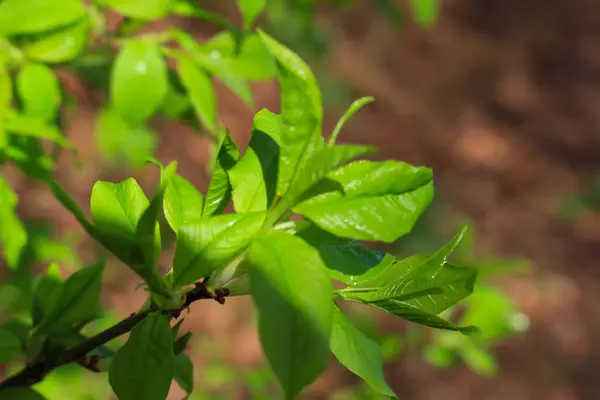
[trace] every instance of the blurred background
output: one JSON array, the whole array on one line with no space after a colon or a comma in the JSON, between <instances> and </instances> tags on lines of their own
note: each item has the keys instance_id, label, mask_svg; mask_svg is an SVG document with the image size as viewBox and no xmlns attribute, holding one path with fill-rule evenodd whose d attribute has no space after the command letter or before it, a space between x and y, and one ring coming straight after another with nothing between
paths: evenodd
<instances>
[{"instance_id":1,"label":"blurred background","mask_svg":"<svg viewBox=\"0 0 600 400\"><path fill-rule=\"evenodd\" d=\"M325 133L330 132L348 105L359 96L374 96L376 100L351 119L342 132L341 141L377 145L380 159L391 158L434 168L437 193L434 203L412 233L387 250L397 255L434 251L466 223L473 229L456 262L479 267L482 273L473 296L449 316L481 326L488 344L478 347L459 334L436 332L358 307L352 314L363 330L382 344L389 384L404 399L538 399L551 400L600 399L600 348L595 342L600 334L600 5L594 0L438 0L418 9L410 0L313 1L307 0L272 0L259 25L301 55L313 69L322 87L326 110ZM188 353L196 365L196 388L193 399L263 399L279 397L273 377L262 357L251 299L234 298L223 306L210 302L194 303L182 327L194 332ZM65 151L59 158L58 177L83 206L87 206L93 182L135 176L144 188L152 188L158 180L153 167L131 167L126 161L135 154L117 156L96 142L98 113L107 95L94 89L106 78L101 72L84 76L65 69L59 75L78 106L69 109L66 120L68 135L80 152L85 168L75 169L73 156ZM4 173L20 196L19 214L26 220L39 266L58 259L64 269L94 260L98 250L44 186L32 183L14 169L6 168ZM159 135L140 145L154 147L161 162L178 161L178 171L205 192L211 140L183 125L157 119L151 129ZM242 148L248 143L253 114L261 108L278 109L279 93L275 81L254 84L255 108L250 109L223 85L217 87L219 118ZM95 324L98 330L136 311L145 299L144 291L134 291L139 279L119 263L107 263L102 301L110 316ZM110 399L107 377L64 366L36 387L50 399ZM332 361L330 370L302 396L306 399L378 399L361 381ZM220 30L199 21L169 19L153 25L152 30L174 25L193 33L202 42ZM233 21L241 20L234 2L203 1L201 5ZM174 383L169 398L182 399L185 393ZM6 304L11 295L4 291L0 304Z\"/></svg>"}]
</instances>

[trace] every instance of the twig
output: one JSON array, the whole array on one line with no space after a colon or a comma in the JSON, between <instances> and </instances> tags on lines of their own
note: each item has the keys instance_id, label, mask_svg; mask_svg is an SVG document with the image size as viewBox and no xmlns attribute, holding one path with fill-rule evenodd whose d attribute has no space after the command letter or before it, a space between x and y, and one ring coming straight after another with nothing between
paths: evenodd
<instances>
[{"instance_id":1,"label":"twig","mask_svg":"<svg viewBox=\"0 0 600 400\"><path fill-rule=\"evenodd\" d=\"M26 367L17 374L0 383L0 390L11 387L17 387L30 386L44 379L47 374L58 367L74 362L80 362L89 352L106 343L130 331L140 322L150 314L160 310L155 306L147 310L139 313L134 314L109 328L91 337L72 348L67 350L56 358L35 363ZM178 318L181 312L194 302L203 299L213 299L222 304L224 303L224 297L229 294L227 289L222 289L218 290L214 293L209 292L205 286L205 282L197 282L195 288L189 291L186 295L186 299L183 305L177 309L171 310L164 310L163 313L171 315L171 318Z\"/></svg>"}]
</instances>

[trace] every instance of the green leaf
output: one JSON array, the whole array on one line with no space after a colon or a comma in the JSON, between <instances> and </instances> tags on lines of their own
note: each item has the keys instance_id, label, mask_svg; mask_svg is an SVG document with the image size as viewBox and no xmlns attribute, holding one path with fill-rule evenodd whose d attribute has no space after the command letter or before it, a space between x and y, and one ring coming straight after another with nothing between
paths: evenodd
<instances>
[{"instance_id":1,"label":"green leaf","mask_svg":"<svg viewBox=\"0 0 600 400\"><path fill-rule=\"evenodd\" d=\"M182 353L185 349L188 343L191 338L192 334L191 332L186 332L185 334L175 340L174 347L174 352L176 356L177 356Z\"/></svg>"},{"instance_id":2,"label":"green leaf","mask_svg":"<svg viewBox=\"0 0 600 400\"><path fill-rule=\"evenodd\" d=\"M244 27L247 31L251 28L254 22L266 6L266 0L238 0L237 2L240 9L242 13L244 21Z\"/></svg>"},{"instance_id":3,"label":"green leaf","mask_svg":"<svg viewBox=\"0 0 600 400\"><path fill-rule=\"evenodd\" d=\"M120 400L133 400L141 398L149 400L163 400L167 397L172 379L175 371L175 357L173 351L173 337L169 323L160 313L153 313L134 327L126 343L114 356L109 369L109 382L114 392Z\"/></svg>"},{"instance_id":4,"label":"green leaf","mask_svg":"<svg viewBox=\"0 0 600 400\"><path fill-rule=\"evenodd\" d=\"M276 72L275 62L273 57L266 48L259 36L255 34L251 34L244 36L243 40L239 46L234 35L229 31L224 31L203 42L200 46L204 53L215 59L229 60L233 73L251 81L261 81L272 78Z\"/></svg>"},{"instance_id":5,"label":"green leaf","mask_svg":"<svg viewBox=\"0 0 600 400\"><path fill-rule=\"evenodd\" d=\"M330 359L329 342L333 316L332 287L326 269L321 260L317 251L300 239L281 231L271 231L253 243L249 255L249 270L253 299L259 311L259 334L263 349L271 367L284 390L288 399L294 398L308 385L315 381L327 367Z\"/></svg>"},{"instance_id":6,"label":"green leaf","mask_svg":"<svg viewBox=\"0 0 600 400\"><path fill-rule=\"evenodd\" d=\"M341 130L346 122L359 110L366 105L374 101L374 97L363 97L356 100L351 104L349 108L340 119L337 124L328 142L328 146L332 146L334 145Z\"/></svg>"},{"instance_id":7,"label":"green leaf","mask_svg":"<svg viewBox=\"0 0 600 400\"><path fill-rule=\"evenodd\" d=\"M23 105L24 114L28 116L36 117L48 122L53 121L56 116L61 100L61 94L58 80L52 69L42 64L32 63L28 63L20 70L17 76L17 89Z\"/></svg>"},{"instance_id":8,"label":"green leaf","mask_svg":"<svg viewBox=\"0 0 600 400\"><path fill-rule=\"evenodd\" d=\"M167 16L170 12L176 0L102 0L102 3L114 9L121 15L145 21L151 21L161 19Z\"/></svg>"},{"instance_id":9,"label":"green leaf","mask_svg":"<svg viewBox=\"0 0 600 400\"><path fill-rule=\"evenodd\" d=\"M324 263L328 268L330 277L339 281L349 284L353 283L358 277L381 264L391 261L392 257L384 252L363 246L360 242L354 240L343 238L333 235L311 223L308 228L301 230L297 235L309 244L319 251L319 253Z\"/></svg>"},{"instance_id":10,"label":"green leaf","mask_svg":"<svg viewBox=\"0 0 600 400\"><path fill-rule=\"evenodd\" d=\"M306 200L295 207L293 211L306 217L323 229L338 236L362 240L393 242L410 231L422 213L429 205L433 197L432 171L428 168L416 167L404 163L393 161L376 162L368 161L357 161L342 167L330 173L305 196Z\"/></svg>"},{"instance_id":11,"label":"green leaf","mask_svg":"<svg viewBox=\"0 0 600 400\"><path fill-rule=\"evenodd\" d=\"M174 272L173 287L180 287L194 282L222 266L248 247L259 231L264 221L265 212L253 212L255 213L230 214L215 216L205 219L200 219L181 226L178 233L176 251L173 262Z\"/></svg>"},{"instance_id":12,"label":"green leaf","mask_svg":"<svg viewBox=\"0 0 600 400\"><path fill-rule=\"evenodd\" d=\"M74 60L81 54L87 43L90 24L88 18L83 18L70 26L45 33L34 41L26 44L22 49L27 58L40 62L51 63L62 63Z\"/></svg>"},{"instance_id":13,"label":"green leaf","mask_svg":"<svg viewBox=\"0 0 600 400\"><path fill-rule=\"evenodd\" d=\"M68 141L58 128L50 124L43 119L38 117L29 116L15 113L11 113L9 117L5 121L5 128L11 133L16 135L27 136L35 138L48 140L56 143L68 149L72 149L74 148L70 141Z\"/></svg>"},{"instance_id":14,"label":"green leaf","mask_svg":"<svg viewBox=\"0 0 600 400\"><path fill-rule=\"evenodd\" d=\"M135 126L143 124L157 109L162 103L167 91L168 84L167 65L160 52L159 46L150 40L140 39L130 39L125 42L115 60L111 76L110 87L111 103L114 108L130 125Z\"/></svg>"},{"instance_id":15,"label":"green leaf","mask_svg":"<svg viewBox=\"0 0 600 400\"><path fill-rule=\"evenodd\" d=\"M330 341L330 347L332 352L341 364L349 370L364 380L375 390L379 393L385 396L397 397L388 385L383 374L383 360L381 348L378 344L352 325L337 305L334 309L334 318Z\"/></svg>"},{"instance_id":16,"label":"green leaf","mask_svg":"<svg viewBox=\"0 0 600 400\"><path fill-rule=\"evenodd\" d=\"M59 291L61 290L62 284L60 269L56 263L52 263L48 268L46 274L42 276L35 290L33 299L34 303L34 309L39 311L38 315L34 314L34 324L39 325L46 315L48 315L60 297Z\"/></svg>"},{"instance_id":17,"label":"green leaf","mask_svg":"<svg viewBox=\"0 0 600 400\"><path fill-rule=\"evenodd\" d=\"M95 140L103 156L110 162L116 163L123 162L135 168L141 167L145 162L145 160L155 152L158 143L156 133L143 126L132 127L126 122L122 118L119 114L110 108L102 109L96 121Z\"/></svg>"},{"instance_id":18,"label":"green leaf","mask_svg":"<svg viewBox=\"0 0 600 400\"><path fill-rule=\"evenodd\" d=\"M187 91L195 111L201 122L212 132L216 126L216 97L214 87L211 79L206 72L201 69L192 59L183 56L177 58L177 71L183 85Z\"/></svg>"},{"instance_id":19,"label":"green leaf","mask_svg":"<svg viewBox=\"0 0 600 400\"><path fill-rule=\"evenodd\" d=\"M429 28L433 26L437 20L439 15L439 0L411 0L410 5L411 12L414 19L417 24L423 28Z\"/></svg>"},{"instance_id":20,"label":"green leaf","mask_svg":"<svg viewBox=\"0 0 600 400\"><path fill-rule=\"evenodd\" d=\"M83 3L79 0L5 0L0 3L0 36L34 33L58 28L74 22L85 15L85 9Z\"/></svg>"},{"instance_id":21,"label":"green leaf","mask_svg":"<svg viewBox=\"0 0 600 400\"><path fill-rule=\"evenodd\" d=\"M203 201L203 195L187 180L179 175L175 175L166 188L164 199L164 212L167 220L173 231L177 233L182 225L202 217Z\"/></svg>"},{"instance_id":22,"label":"green leaf","mask_svg":"<svg viewBox=\"0 0 600 400\"><path fill-rule=\"evenodd\" d=\"M48 180L55 169L55 164L51 157L47 156L44 152L39 141L33 137L9 135L9 146L4 149L4 154L24 172L31 178L41 180Z\"/></svg>"},{"instance_id":23,"label":"green leaf","mask_svg":"<svg viewBox=\"0 0 600 400\"><path fill-rule=\"evenodd\" d=\"M204 204L203 213L203 217L206 218L212 215L221 213L231 198L231 187L228 175L228 171L235 165L239 158L239 151L237 146L227 130L221 137L220 142L216 150L217 154Z\"/></svg>"},{"instance_id":24,"label":"green leaf","mask_svg":"<svg viewBox=\"0 0 600 400\"><path fill-rule=\"evenodd\" d=\"M24 350L22 346L21 342L17 336L11 331L0 326L0 363L9 363L22 354Z\"/></svg>"},{"instance_id":25,"label":"green leaf","mask_svg":"<svg viewBox=\"0 0 600 400\"><path fill-rule=\"evenodd\" d=\"M260 30L259 35L267 48L276 60L278 81L281 93L281 116L283 128L280 143L281 151L277 194L282 195L286 193L289 186L293 181L298 172L306 166L307 160L318 147L322 140L321 129L323 114L321 97L317 83L309 67L293 52Z\"/></svg>"},{"instance_id":26,"label":"green leaf","mask_svg":"<svg viewBox=\"0 0 600 400\"><path fill-rule=\"evenodd\" d=\"M60 287L60 289L52 292L52 298L48 300L52 303L48 313L44 317L39 327L40 331L45 333L56 332L65 329L82 322L93 316L98 305L102 283L103 263L99 263L86 267L82 268L70 275Z\"/></svg>"},{"instance_id":27,"label":"green leaf","mask_svg":"<svg viewBox=\"0 0 600 400\"><path fill-rule=\"evenodd\" d=\"M0 240L3 250L3 257L8 267L12 269L16 269L22 256L22 253L26 246L27 242L27 233L23 224L16 213L16 207L18 203L18 195L12 189L3 176L0 176Z\"/></svg>"},{"instance_id":28,"label":"green leaf","mask_svg":"<svg viewBox=\"0 0 600 400\"><path fill-rule=\"evenodd\" d=\"M261 119L261 112L256 117L254 122L251 140L244 154L238 163L229 170L229 177L233 189L232 196L236 212L265 211L272 205L275 195L278 174L279 146L273 136L265 133L260 129Z\"/></svg>"},{"instance_id":29,"label":"green leaf","mask_svg":"<svg viewBox=\"0 0 600 400\"><path fill-rule=\"evenodd\" d=\"M11 105L13 92L11 75L3 60L0 60L0 151L4 149L8 145L9 139L8 133L4 126L4 116ZM0 165L2 162L2 158L0 158Z\"/></svg>"},{"instance_id":30,"label":"green leaf","mask_svg":"<svg viewBox=\"0 0 600 400\"><path fill-rule=\"evenodd\" d=\"M32 389L26 388L9 388L0 390L0 399L21 400L46 400L46 398L38 392Z\"/></svg>"},{"instance_id":31,"label":"green leaf","mask_svg":"<svg viewBox=\"0 0 600 400\"><path fill-rule=\"evenodd\" d=\"M194 383L193 364L187 355L181 352L175 359L175 363L174 378L178 384L188 395L192 393L194 388Z\"/></svg>"}]
</instances>

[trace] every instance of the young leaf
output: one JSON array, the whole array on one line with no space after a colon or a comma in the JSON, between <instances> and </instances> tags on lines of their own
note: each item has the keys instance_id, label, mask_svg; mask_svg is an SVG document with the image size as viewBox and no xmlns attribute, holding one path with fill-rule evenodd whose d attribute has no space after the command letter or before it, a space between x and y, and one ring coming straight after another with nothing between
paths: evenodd
<instances>
[{"instance_id":1,"label":"young leaf","mask_svg":"<svg viewBox=\"0 0 600 400\"><path fill-rule=\"evenodd\" d=\"M164 210L165 216L169 224L176 234L182 225L191 221L196 220L202 217L203 199L202 194L187 180L180 175L176 174L166 187L164 198Z\"/></svg>"},{"instance_id":2,"label":"young leaf","mask_svg":"<svg viewBox=\"0 0 600 400\"><path fill-rule=\"evenodd\" d=\"M392 242L410 231L417 220L430 203L433 197L432 171L428 168L416 167L400 162L390 161L379 162L360 161L351 163L332 172L304 197L307 199L292 210L303 215L325 230L339 236L362 240Z\"/></svg>"},{"instance_id":3,"label":"young leaf","mask_svg":"<svg viewBox=\"0 0 600 400\"><path fill-rule=\"evenodd\" d=\"M88 18L82 18L72 25L58 30L49 32L32 42L26 44L23 48L23 52L29 59L46 63L62 63L74 60L81 54L87 43L90 24Z\"/></svg>"},{"instance_id":4,"label":"young leaf","mask_svg":"<svg viewBox=\"0 0 600 400\"><path fill-rule=\"evenodd\" d=\"M280 231L271 231L253 243L249 255L249 272L252 289L252 296L259 313L259 333L263 349L271 367L289 399L296 397L305 387L313 382L327 368L329 361L329 340L333 315L332 286L324 266L317 251L300 239Z\"/></svg>"},{"instance_id":5,"label":"young leaf","mask_svg":"<svg viewBox=\"0 0 600 400\"><path fill-rule=\"evenodd\" d=\"M8 267L15 270L18 266L22 256L22 253L27 243L27 233L23 224L16 213L16 208L18 201L18 196L12 189L4 177L0 176L0 242L3 247L3 257Z\"/></svg>"},{"instance_id":6,"label":"young leaf","mask_svg":"<svg viewBox=\"0 0 600 400\"><path fill-rule=\"evenodd\" d=\"M334 145L341 130L346 122L359 110L366 105L374 101L374 97L364 97L354 101L349 108L340 119L330 137L328 142L328 146L332 146Z\"/></svg>"},{"instance_id":7,"label":"young leaf","mask_svg":"<svg viewBox=\"0 0 600 400\"><path fill-rule=\"evenodd\" d=\"M35 33L55 29L69 24L84 16L85 12L83 3L79 0L5 0L0 3L0 36Z\"/></svg>"},{"instance_id":8,"label":"young leaf","mask_svg":"<svg viewBox=\"0 0 600 400\"><path fill-rule=\"evenodd\" d=\"M211 131L215 130L216 124L216 98L213 84L211 79L192 59L185 57L178 57L177 70L182 83L188 93L193 106L198 117L203 124Z\"/></svg>"},{"instance_id":9,"label":"young leaf","mask_svg":"<svg viewBox=\"0 0 600 400\"><path fill-rule=\"evenodd\" d=\"M335 306L333 324L330 341L330 347L332 352L341 364L349 370L366 381L373 389L384 396L397 397L388 385L383 374L383 361L382 352L380 346L352 325L338 306Z\"/></svg>"},{"instance_id":10,"label":"young leaf","mask_svg":"<svg viewBox=\"0 0 600 400\"><path fill-rule=\"evenodd\" d=\"M180 287L194 282L222 266L248 247L258 233L264 221L265 212L255 212L253 213L220 215L205 219L196 220L181 226L178 233L176 251L173 262L174 272L173 287Z\"/></svg>"},{"instance_id":11,"label":"young leaf","mask_svg":"<svg viewBox=\"0 0 600 400\"><path fill-rule=\"evenodd\" d=\"M92 316L96 310L98 304L102 283L103 263L99 263L91 266L81 268L70 276L60 287L60 289L52 292L52 298L47 300L52 303L48 312L40 323L39 330L46 333L56 332L82 322Z\"/></svg>"},{"instance_id":12,"label":"young leaf","mask_svg":"<svg viewBox=\"0 0 600 400\"><path fill-rule=\"evenodd\" d=\"M0 363L8 363L12 361L16 358L23 353L24 349L23 350L21 342L19 339L13 332L0 326Z\"/></svg>"},{"instance_id":13,"label":"young leaf","mask_svg":"<svg viewBox=\"0 0 600 400\"><path fill-rule=\"evenodd\" d=\"M67 140L60 130L43 119L41 118L14 113L11 113L9 117L5 120L5 129L9 131L14 135L27 136L35 138L48 140L56 143L68 149L72 149L74 148L71 142Z\"/></svg>"},{"instance_id":14,"label":"young leaf","mask_svg":"<svg viewBox=\"0 0 600 400\"><path fill-rule=\"evenodd\" d=\"M45 121L52 121L55 117L61 101L61 94L58 80L50 68L42 64L28 63L19 72L17 76L17 89L23 105L24 114L30 116L39 118Z\"/></svg>"},{"instance_id":15,"label":"young leaf","mask_svg":"<svg viewBox=\"0 0 600 400\"><path fill-rule=\"evenodd\" d=\"M239 158L239 150L228 131L222 134L220 143L217 148L217 153L208 190L205 199L203 211L203 219L212 215L221 213L231 198L231 187L228 176L228 172L235 164Z\"/></svg>"},{"instance_id":16,"label":"young leaf","mask_svg":"<svg viewBox=\"0 0 600 400\"><path fill-rule=\"evenodd\" d=\"M104 0L101 2L114 9L121 15L144 21L151 21L161 19L168 15L175 2L174 0Z\"/></svg>"},{"instance_id":17,"label":"young leaf","mask_svg":"<svg viewBox=\"0 0 600 400\"><path fill-rule=\"evenodd\" d=\"M319 251L320 256L327 267L331 278L349 284L353 283L357 278L379 265L390 262L393 257L381 251L363 246L360 242L354 240L343 238L333 235L311 223L308 228L301 230L297 235L309 244Z\"/></svg>"},{"instance_id":18,"label":"young leaf","mask_svg":"<svg viewBox=\"0 0 600 400\"><path fill-rule=\"evenodd\" d=\"M126 343L114 356L109 369L109 382L114 392L120 400L133 400L141 398L151 400L163 400L167 397L172 379L175 371L175 357L173 351L173 337L170 326L160 313L152 313L140 323L134 327Z\"/></svg>"},{"instance_id":19,"label":"young leaf","mask_svg":"<svg viewBox=\"0 0 600 400\"><path fill-rule=\"evenodd\" d=\"M273 136L265 133L260 128L260 112L254 122L251 140L242 158L234 167L229 170L229 177L233 190L232 194L234 206L237 212L263 211L268 209L274 200L278 174L279 146Z\"/></svg>"},{"instance_id":20,"label":"young leaf","mask_svg":"<svg viewBox=\"0 0 600 400\"><path fill-rule=\"evenodd\" d=\"M439 4L439 0L411 0L410 6L414 20L419 25L423 28L429 28L433 26L438 18L440 5Z\"/></svg>"},{"instance_id":21,"label":"young leaf","mask_svg":"<svg viewBox=\"0 0 600 400\"><path fill-rule=\"evenodd\" d=\"M289 186L293 181L297 173L306 166L306 161L319 146L322 140L321 129L323 114L321 96L317 83L309 67L293 52L260 30L259 35L267 48L276 60L278 78L281 94L281 115L283 127L280 144L281 148L277 194L282 195L286 193Z\"/></svg>"},{"instance_id":22,"label":"young leaf","mask_svg":"<svg viewBox=\"0 0 600 400\"><path fill-rule=\"evenodd\" d=\"M167 67L157 44L145 39L130 39L125 42L115 60L111 74L110 87L111 103L114 108L130 125L135 126L143 124L156 110L162 103L167 91L168 82Z\"/></svg>"},{"instance_id":23,"label":"young leaf","mask_svg":"<svg viewBox=\"0 0 600 400\"><path fill-rule=\"evenodd\" d=\"M255 20L260 14L266 6L266 0L238 0L238 5L242 13L244 20L244 27L247 31L251 28Z\"/></svg>"},{"instance_id":24,"label":"young leaf","mask_svg":"<svg viewBox=\"0 0 600 400\"><path fill-rule=\"evenodd\" d=\"M26 388L18 388L13 388L0 389L0 398L4 399L19 400L46 400L46 398L38 392L32 389Z\"/></svg>"},{"instance_id":25,"label":"young leaf","mask_svg":"<svg viewBox=\"0 0 600 400\"><path fill-rule=\"evenodd\" d=\"M193 364L187 355L183 353L176 356L175 361L174 378L178 384L188 395L192 393L194 388L194 383Z\"/></svg>"}]
</instances>

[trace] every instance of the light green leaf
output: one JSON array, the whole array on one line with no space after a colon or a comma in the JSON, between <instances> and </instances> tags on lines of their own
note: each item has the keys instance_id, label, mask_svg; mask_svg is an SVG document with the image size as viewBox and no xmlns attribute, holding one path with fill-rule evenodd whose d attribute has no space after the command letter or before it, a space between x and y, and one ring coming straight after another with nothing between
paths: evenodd
<instances>
[{"instance_id":1,"label":"light green leaf","mask_svg":"<svg viewBox=\"0 0 600 400\"><path fill-rule=\"evenodd\" d=\"M260 129L261 117L258 113L254 123L251 140L241 160L227 172L233 189L233 201L236 212L266 211L272 204L275 197L278 169L279 146L272 135L267 134Z\"/></svg>"},{"instance_id":2,"label":"light green leaf","mask_svg":"<svg viewBox=\"0 0 600 400\"><path fill-rule=\"evenodd\" d=\"M179 175L175 175L166 188L164 199L164 210L165 216L169 224L176 234L182 225L198 219L202 217L203 201L203 195L187 180Z\"/></svg>"},{"instance_id":3,"label":"light green leaf","mask_svg":"<svg viewBox=\"0 0 600 400\"><path fill-rule=\"evenodd\" d=\"M102 3L116 10L119 14L136 19L147 21L157 20L166 17L175 3L175 0L102 0Z\"/></svg>"},{"instance_id":4,"label":"light green leaf","mask_svg":"<svg viewBox=\"0 0 600 400\"><path fill-rule=\"evenodd\" d=\"M246 249L258 233L264 221L265 212L255 212L240 214L228 214L197 220L181 226L178 233L176 251L173 263L174 272L173 287L180 287L192 283L209 274L229 261Z\"/></svg>"},{"instance_id":5,"label":"light green leaf","mask_svg":"<svg viewBox=\"0 0 600 400\"><path fill-rule=\"evenodd\" d=\"M21 342L17 336L11 331L0 326L0 363L8 363L12 361L24 352Z\"/></svg>"},{"instance_id":6,"label":"light green leaf","mask_svg":"<svg viewBox=\"0 0 600 400\"><path fill-rule=\"evenodd\" d=\"M102 283L103 263L97 264L82 268L70 275L60 287L60 289L52 291L52 298L48 300L51 304L51 307L40 323L39 330L44 333L57 332L65 329L82 322L92 317L97 310Z\"/></svg>"},{"instance_id":7,"label":"light green leaf","mask_svg":"<svg viewBox=\"0 0 600 400\"><path fill-rule=\"evenodd\" d=\"M150 40L140 39L130 39L125 42L115 60L111 74L110 87L111 104L124 120L133 126L141 125L153 114L162 103L167 91L168 84L167 65L160 52L159 46Z\"/></svg>"},{"instance_id":8,"label":"light green leaf","mask_svg":"<svg viewBox=\"0 0 600 400\"><path fill-rule=\"evenodd\" d=\"M0 399L13 400L46 400L46 398L38 392L32 389L26 388L9 388L0 390Z\"/></svg>"},{"instance_id":9,"label":"light green leaf","mask_svg":"<svg viewBox=\"0 0 600 400\"><path fill-rule=\"evenodd\" d=\"M293 52L260 30L259 35L265 45L276 61L278 81L281 93L281 117L283 127L280 144L280 162L277 194L282 195L286 193L296 176L307 164L307 160L312 154L322 144L321 129L323 114L321 97L317 83L309 67Z\"/></svg>"},{"instance_id":10,"label":"light green leaf","mask_svg":"<svg viewBox=\"0 0 600 400\"><path fill-rule=\"evenodd\" d=\"M296 234L309 244L319 251L320 256L327 267L331 278L349 284L353 283L360 276L382 264L391 262L393 257L381 251L363 246L360 242L350 239L343 238L333 235L313 224Z\"/></svg>"},{"instance_id":11,"label":"light green leaf","mask_svg":"<svg viewBox=\"0 0 600 400\"><path fill-rule=\"evenodd\" d=\"M429 28L433 26L436 22L438 18L440 5L439 4L439 0L411 0L410 4L413 18L417 24L423 28Z\"/></svg>"},{"instance_id":12,"label":"light green leaf","mask_svg":"<svg viewBox=\"0 0 600 400\"><path fill-rule=\"evenodd\" d=\"M337 124L328 142L328 146L332 146L334 145L341 130L346 122L359 110L366 105L374 101L374 97L363 97L356 100L351 104L349 108L340 119Z\"/></svg>"},{"instance_id":13,"label":"light green leaf","mask_svg":"<svg viewBox=\"0 0 600 400\"><path fill-rule=\"evenodd\" d=\"M156 133L143 126L132 127L126 122L122 118L117 112L109 108L102 109L96 120L95 140L102 154L109 162L116 163L123 162L134 168L140 167L144 164L146 159L154 153L157 147L158 142Z\"/></svg>"},{"instance_id":14,"label":"light green leaf","mask_svg":"<svg viewBox=\"0 0 600 400\"><path fill-rule=\"evenodd\" d=\"M433 197L432 171L428 168L416 167L396 161L373 162L369 161L359 161L351 163L332 172L304 196L309 199L295 207L293 211L306 217L323 229L338 236L362 240L393 242L411 230L417 220L430 203Z\"/></svg>"},{"instance_id":15,"label":"light green leaf","mask_svg":"<svg viewBox=\"0 0 600 400\"><path fill-rule=\"evenodd\" d=\"M388 385L383 374L383 361L382 352L380 346L359 330L353 326L337 305L334 309L334 318L330 341L330 347L332 352L341 364L349 370L366 381L371 387L379 393L385 396L397 397Z\"/></svg>"},{"instance_id":16,"label":"light green leaf","mask_svg":"<svg viewBox=\"0 0 600 400\"><path fill-rule=\"evenodd\" d=\"M29 63L24 65L17 76L17 89L23 105L24 114L28 116L39 118L45 121L51 121L56 117L61 100L61 94L58 80L52 69L42 64L33 63Z\"/></svg>"},{"instance_id":17,"label":"light green leaf","mask_svg":"<svg viewBox=\"0 0 600 400\"><path fill-rule=\"evenodd\" d=\"M247 31L251 28L254 22L266 6L266 0L238 0L237 2L240 9L242 13L244 21L244 27Z\"/></svg>"},{"instance_id":18,"label":"light green leaf","mask_svg":"<svg viewBox=\"0 0 600 400\"><path fill-rule=\"evenodd\" d=\"M188 395L192 393L194 388L194 377L193 370L194 372L193 364L187 355L181 352L175 359L175 363L174 378L178 384Z\"/></svg>"},{"instance_id":19,"label":"light green leaf","mask_svg":"<svg viewBox=\"0 0 600 400\"><path fill-rule=\"evenodd\" d=\"M196 113L201 122L212 132L216 126L216 97L214 87L211 79L206 72L201 69L192 59L185 57L178 57L177 70L182 83L188 93L193 106Z\"/></svg>"},{"instance_id":20,"label":"light green leaf","mask_svg":"<svg viewBox=\"0 0 600 400\"><path fill-rule=\"evenodd\" d=\"M153 313L134 327L125 345L115 354L109 368L109 382L114 392L120 400L135 400L140 398L150 400L163 400L167 397L175 369L175 356L173 350L173 337L169 323L160 313Z\"/></svg>"},{"instance_id":21,"label":"light green leaf","mask_svg":"<svg viewBox=\"0 0 600 400\"><path fill-rule=\"evenodd\" d=\"M4 177L0 176L0 242L3 248L3 257L8 267L12 269L17 268L27 243L27 233L23 224L16 213L16 207L18 203L18 195L12 189Z\"/></svg>"},{"instance_id":22,"label":"light green leaf","mask_svg":"<svg viewBox=\"0 0 600 400\"><path fill-rule=\"evenodd\" d=\"M48 140L56 143L66 148L70 149L74 148L70 141L68 141L58 128L50 124L41 118L19 114L13 112L5 121L5 128L11 133L16 135L27 136L35 138Z\"/></svg>"},{"instance_id":23,"label":"light green leaf","mask_svg":"<svg viewBox=\"0 0 600 400\"><path fill-rule=\"evenodd\" d=\"M49 32L45 33L34 41L28 43L23 47L23 51L27 58L40 62L51 63L62 63L74 60L81 54L87 43L90 24L88 18L83 18L70 26Z\"/></svg>"},{"instance_id":24,"label":"light green leaf","mask_svg":"<svg viewBox=\"0 0 600 400\"><path fill-rule=\"evenodd\" d=\"M55 29L69 24L84 16L85 12L83 3L79 0L5 0L0 3L0 36L4 36L33 33Z\"/></svg>"},{"instance_id":25,"label":"light green leaf","mask_svg":"<svg viewBox=\"0 0 600 400\"><path fill-rule=\"evenodd\" d=\"M230 136L228 130L221 135L220 142L216 149L217 154L204 204L203 213L203 219L212 215L221 213L231 198L231 187L228 175L228 171L235 165L239 158L239 151L237 146Z\"/></svg>"},{"instance_id":26,"label":"light green leaf","mask_svg":"<svg viewBox=\"0 0 600 400\"><path fill-rule=\"evenodd\" d=\"M253 299L259 311L259 333L262 346L268 361L288 399L294 398L308 385L315 381L328 366L330 357L329 342L333 316L332 287L326 269L321 260L317 251L300 239L280 231L271 231L253 243L249 255L249 270Z\"/></svg>"}]
</instances>

